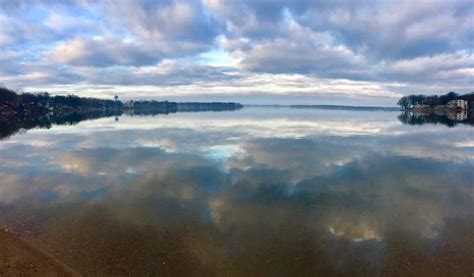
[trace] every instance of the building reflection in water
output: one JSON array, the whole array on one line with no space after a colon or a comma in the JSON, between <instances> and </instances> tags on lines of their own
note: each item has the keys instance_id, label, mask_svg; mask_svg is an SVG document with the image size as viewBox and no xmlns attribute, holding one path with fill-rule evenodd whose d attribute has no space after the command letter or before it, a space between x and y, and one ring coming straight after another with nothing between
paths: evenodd
<instances>
[{"instance_id":1,"label":"building reflection in water","mask_svg":"<svg viewBox=\"0 0 474 277\"><path fill-rule=\"evenodd\" d=\"M452 128L431 124L422 127L402 125L396 118L398 112L357 112L250 108L231 113L209 113L175 114L164 117L122 117L115 124L114 117L82 122L79 126L46 130L31 130L22 135L11 136L0 148L0 224L20 234L84 275L216 275L220 276L369 275L465 276L473 271L472 261L474 212L473 180L474 176L474 128Z\"/></svg>"}]
</instances>

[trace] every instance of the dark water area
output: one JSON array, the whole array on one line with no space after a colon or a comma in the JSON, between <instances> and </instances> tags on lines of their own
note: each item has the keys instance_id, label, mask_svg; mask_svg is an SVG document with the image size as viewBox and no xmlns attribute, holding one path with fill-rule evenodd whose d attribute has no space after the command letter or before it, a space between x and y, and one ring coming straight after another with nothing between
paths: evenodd
<instances>
[{"instance_id":1,"label":"dark water area","mask_svg":"<svg viewBox=\"0 0 474 277\"><path fill-rule=\"evenodd\" d=\"M474 272L474 129L470 124L456 124L449 128L444 124L405 124L398 111L358 111L251 107L229 112L176 113L151 117L120 115L60 125L52 124L45 128L23 128L0 141L0 225L14 231L84 275L235 276L469 276Z\"/></svg>"},{"instance_id":2,"label":"dark water area","mask_svg":"<svg viewBox=\"0 0 474 277\"><path fill-rule=\"evenodd\" d=\"M410 111L406 112L402 112L398 117L401 122L405 124L414 125L437 124L444 125L450 127L454 127L457 125L468 125L474 127L474 111L463 110L459 111L454 111L442 114L433 113L413 112Z\"/></svg>"},{"instance_id":3,"label":"dark water area","mask_svg":"<svg viewBox=\"0 0 474 277\"><path fill-rule=\"evenodd\" d=\"M82 121L114 116L115 118L123 114L119 112L111 110L105 110L103 111L93 111L85 113L76 113L78 112L59 114L48 114L37 116L16 116L0 121L0 140L4 140L15 134L27 131L27 130L39 128L50 129L54 125L75 125Z\"/></svg>"}]
</instances>

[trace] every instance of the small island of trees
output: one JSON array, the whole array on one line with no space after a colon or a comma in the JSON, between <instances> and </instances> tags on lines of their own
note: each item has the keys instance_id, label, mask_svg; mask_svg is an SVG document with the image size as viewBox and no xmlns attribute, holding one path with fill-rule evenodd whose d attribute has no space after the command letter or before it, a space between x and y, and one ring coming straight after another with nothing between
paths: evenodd
<instances>
[{"instance_id":1,"label":"small island of trees","mask_svg":"<svg viewBox=\"0 0 474 277\"><path fill-rule=\"evenodd\" d=\"M474 92L468 94L460 95L455 92L450 92L442 96L434 95L429 96L421 95L413 95L405 96L398 100L398 105L402 107L403 113L398 117L400 121L406 124L415 125L421 125L429 123L434 124L441 124L453 127L459 123L471 125L474 125L473 111L474 109Z\"/></svg>"},{"instance_id":2,"label":"small island of trees","mask_svg":"<svg viewBox=\"0 0 474 277\"><path fill-rule=\"evenodd\" d=\"M460 95L455 92L450 92L442 96L434 95L427 96L425 95L411 95L400 98L397 104L405 110L412 109L418 106L419 107L430 108L435 108L439 106L446 106L450 101L455 100L463 100L467 101L469 107L472 108L474 104L474 91L468 94Z\"/></svg>"}]
</instances>

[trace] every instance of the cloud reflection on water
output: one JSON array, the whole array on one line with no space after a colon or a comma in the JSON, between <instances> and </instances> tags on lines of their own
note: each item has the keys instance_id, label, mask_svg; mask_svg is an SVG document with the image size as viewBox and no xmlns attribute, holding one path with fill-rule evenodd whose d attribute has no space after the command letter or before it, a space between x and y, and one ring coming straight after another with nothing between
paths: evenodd
<instances>
[{"instance_id":1,"label":"cloud reflection on water","mask_svg":"<svg viewBox=\"0 0 474 277\"><path fill-rule=\"evenodd\" d=\"M86 274L129 272L134 273L243 275L248 274L320 274L351 273L356 274L410 273L415 269L422 274L439 273L463 273L471 270L469 255L474 240L472 236L473 211L474 149L457 146L474 132L468 128L441 129L437 126L411 127L389 120L387 114L356 114L329 132L313 126L331 125L333 121L343 121L344 117L319 111L306 115L298 111L276 109L278 113L242 112L219 114L174 115L164 118L126 118L113 128L95 126L113 124L106 120L99 122L91 121L72 129L53 128L47 132L40 130L11 138L1 148L0 222L26 234L60 256L69 264ZM273 115L284 119L285 125L266 126ZM364 133L368 125L378 126L375 132ZM302 117L313 117L316 123L306 124ZM348 123L355 132L346 133ZM27 158L17 153L29 153Z\"/></svg>"}]
</instances>

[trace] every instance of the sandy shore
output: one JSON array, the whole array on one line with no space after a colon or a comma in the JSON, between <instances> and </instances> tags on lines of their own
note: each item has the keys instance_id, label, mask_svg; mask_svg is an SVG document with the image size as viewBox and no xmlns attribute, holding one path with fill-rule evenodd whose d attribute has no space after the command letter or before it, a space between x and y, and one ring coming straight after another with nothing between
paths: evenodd
<instances>
[{"instance_id":1,"label":"sandy shore","mask_svg":"<svg viewBox=\"0 0 474 277\"><path fill-rule=\"evenodd\" d=\"M22 239L16 235L0 227L0 276L80 276L68 267Z\"/></svg>"}]
</instances>

